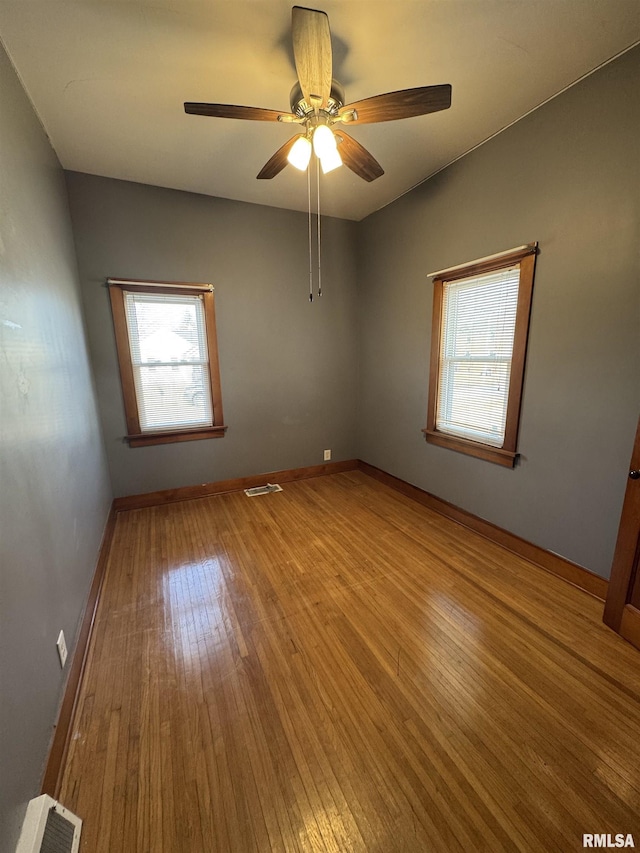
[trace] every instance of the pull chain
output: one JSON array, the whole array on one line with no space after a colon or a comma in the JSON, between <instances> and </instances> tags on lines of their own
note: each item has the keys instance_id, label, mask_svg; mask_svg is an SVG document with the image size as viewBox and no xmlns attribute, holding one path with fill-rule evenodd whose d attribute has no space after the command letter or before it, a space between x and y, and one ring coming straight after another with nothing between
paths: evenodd
<instances>
[{"instance_id":1,"label":"pull chain","mask_svg":"<svg viewBox=\"0 0 640 853\"><path fill-rule=\"evenodd\" d=\"M308 228L309 250L309 301L313 303L313 277L312 254L312 215L311 192L311 188L310 167L307 171L308 207Z\"/></svg>"},{"instance_id":2,"label":"pull chain","mask_svg":"<svg viewBox=\"0 0 640 853\"><path fill-rule=\"evenodd\" d=\"M320 165L319 158L316 156L316 172L317 194L317 241L318 263L318 297L322 296L321 260L321 219L320 196Z\"/></svg>"},{"instance_id":3,"label":"pull chain","mask_svg":"<svg viewBox=\"0 0 640 853\"><path fill-rule=\"evenodd\" d=\"M316 181L316 235L317 257L317 274L318 278L317 295L322 296L321 246L321 205L320 182L320 162L318 157L315 157ZM308 216L309 267L309 301L313 303L313 270L314 266L313 259L313 235L312 218L313 218L311 190L311 173L312 165L310 162L307 171Z\"/></svg>"}]
</instances>

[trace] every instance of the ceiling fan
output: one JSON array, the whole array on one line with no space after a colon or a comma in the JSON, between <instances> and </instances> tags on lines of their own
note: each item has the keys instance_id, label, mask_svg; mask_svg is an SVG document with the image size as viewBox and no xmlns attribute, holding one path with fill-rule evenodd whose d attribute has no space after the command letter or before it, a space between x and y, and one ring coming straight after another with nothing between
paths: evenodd
<instances>
[{"instance_id":1,"label":"ceiling fan","mask_svg":"<svg viewBox=\"0 0 640 853\"><path fill-rule=\"evenodd\" d=\"M343 129L345 125L383 122L422 115L450 108L452 87L448 84L413 88L378 95L345 105L344 89L332 76L332 50L328 15L321 11L295 6L292 10L292 35L295 64L298 79L290 94L290 112L235 105L184 102L185 113L215 117L264 121L278 121L298 124L303 130L288 140L268 161L257 176L258 179L271 179L281 172L288 162L303 171L307 169L313 149L325 174L343 163L357 175L370 182L384 174L384 170L373 156L354 138Z\"/></svg>"}]
</instances>

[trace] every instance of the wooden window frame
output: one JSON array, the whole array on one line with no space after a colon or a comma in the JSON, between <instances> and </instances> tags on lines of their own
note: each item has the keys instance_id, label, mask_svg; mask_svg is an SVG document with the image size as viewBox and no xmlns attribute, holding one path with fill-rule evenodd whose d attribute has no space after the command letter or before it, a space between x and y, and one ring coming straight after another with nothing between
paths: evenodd
<instances>
[{"instance_id":1,"label":"wooden window frame","mask_svg":"<svg viewBox=\"0 0 640 853\"><path fill-rule=\"evenodd\" d=\"M209 284L156 281L142 281L127 279L108 279L117 350L127 429L125 439L131 447L137 447L186 441L223 437L228 428L224 426L215 313L214 288ZM125 308L125 295L132 292L174 295L193 295L202 296L209 362L209 374L211 398L213 410L213 425L208 427L184 428L147 432L141 431Z\"/></svg>"},{"instance_id":2,"label":"wooden window frame","mask_svg":"<svg viewBox=\"0 0 640 853\"><path fill-rule=\"evenodd\" d=\"M537 242L523 247L436 273L433 280L434 286L427 425L423 432L428 443L486 460L510 468L515 466L517 458L517 444L532 296L537 250ZM455 436L436 430L436 422L442 334L442 308L445 283L510 267L518 264L520 271L515 328L508 395L505 437L502 447L498 448L481 442Z\"/></svg>"}]
</instances>

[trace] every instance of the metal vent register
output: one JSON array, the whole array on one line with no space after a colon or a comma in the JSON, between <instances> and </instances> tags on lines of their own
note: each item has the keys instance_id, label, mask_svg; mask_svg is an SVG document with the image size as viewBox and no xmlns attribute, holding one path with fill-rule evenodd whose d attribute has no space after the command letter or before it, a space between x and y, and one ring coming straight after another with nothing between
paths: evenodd
<instances>
[{"instance_id":1,"label":"metal vent register","mask_svg":"<svg viewBox=\"0 0 640 853\"><path fill-rule=\"evenodd\" d=\"M16 853L78 853L82 821L49 796L42 795L30 801L25 817Z\"/></svg>"},{"instance_id":2,"label":"metal vent register","mask_svg":"<svg viewBox=\"0 0 640 853\"><path fill-rule=\"evenodd\" d=\"M74 837L75 828L74 824L57 811L53 806L48 813L42 842L39 849L39 853L71 853Z\"/></svg>"},{"instance_id":3,"label":"metal vent register","mask_svg":"<svg viewBox=\"0 0 640 853\"><path fill-rule=\"evenodd\" d=\"M245 494L250 497L260 495L268 494L274 492L278 492L283 491L282 487L277 484L266 484L265 486L261 486L247 489L244 490Z\"/></svg>"}]
</instances>

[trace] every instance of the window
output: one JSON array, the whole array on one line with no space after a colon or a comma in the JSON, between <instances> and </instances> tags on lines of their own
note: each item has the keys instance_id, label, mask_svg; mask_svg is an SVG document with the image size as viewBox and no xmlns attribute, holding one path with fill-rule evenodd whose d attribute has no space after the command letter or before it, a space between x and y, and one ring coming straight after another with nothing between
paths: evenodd
<instances>
[{"instance_id":1,"label":"window","mask_svg":"<svg viewBox=\"0 0 640 853\"><path fill-rule=\"evenodd\" d=\"M214 292L211 285L135 281L108 279L109 284L128 434L126 438L132 447L223 436L224 432L215 322Z\"/></svg>"},{"instance_id":2,"label":"window","mask_svg":"<svg viewBox=\"0 0 640 853\"><path fill-rule=\"evenodd\" d=\"M537 244L530 245L479 261L452 268L435 274L429 400L425 437L428 442L510 467L515 465L519 415Z\"/></svg>"}]
</instances>

